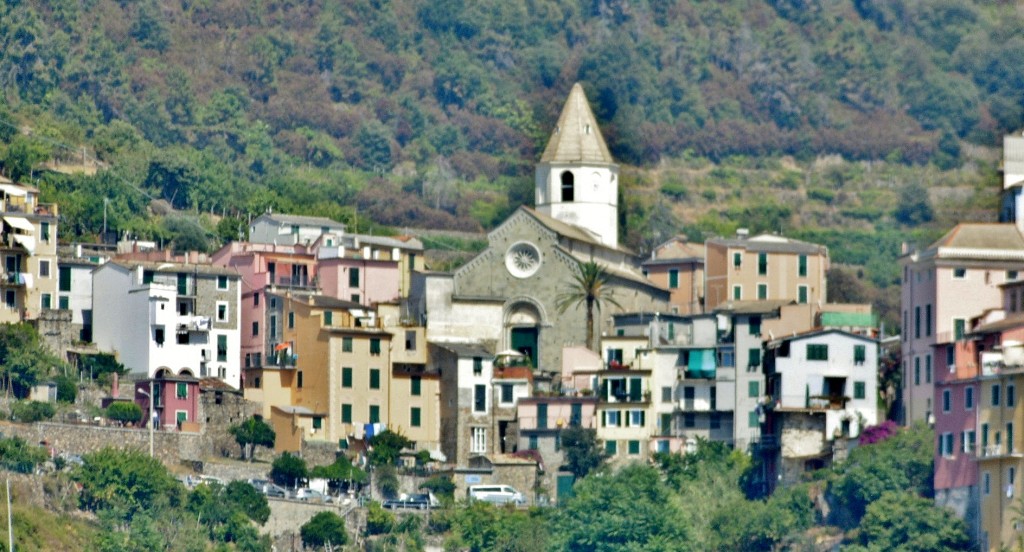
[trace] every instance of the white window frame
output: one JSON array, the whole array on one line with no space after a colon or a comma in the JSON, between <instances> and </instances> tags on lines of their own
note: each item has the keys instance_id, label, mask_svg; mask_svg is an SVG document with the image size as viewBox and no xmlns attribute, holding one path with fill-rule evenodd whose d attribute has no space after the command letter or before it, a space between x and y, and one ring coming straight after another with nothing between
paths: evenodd
<instances>
[{"instance_id":1,"label":"white window frame","mask_svg":"<svg viewBox=\"0 0 1024 552\"><path fill-rule=\"evenodd\" d=\"M967 430L962 433L962 452L966 454L973 454L976 446L976 430Z\"/></svg>"},{"instance_id":2,"label":"white window frame","mask_svg":"<svg viewBox=\"0 0 1024 552\"><path fill-rule=\"evenodd\" d=\"M471 435L470 452L476 454L486 454L487 450L487 428L483 427L471 427Z\"/></svg>"},{"instance_id":3,"label":"white window frame","mask_svg":"<svg viewBox=\"0 0 1024 552\"><path fill-rule=\"evenodd\" d=\"M643 417L643 410L636 409L630 410L628 412L629 417L628 422L628 427L643 427L642 419Z\"/></svg>"},{"instance_id":4,"label":"white window frame","mask_svg":"<svg viewBox=\"0 0 1024 552\"><path fill-rule=\"evenodd\" d=\"M949 458L953 457L953 432L945 432L941 434L940 441L940 454L944 457Z\"/></svg>"},{"instance_id":5,"label":"white window frame","mask_svg":"<svg viewBox=\"0 0 1024 552\"><path fill-rule=\"evenodd\" d=\"M616 410L609 410L605 412L606 416L606 425L610 427L621 427L621 416L620 411Z\"/></svg>"},{"instance_id":6,"label":"white window frame","mask_svg":"<svg viewBox=\"0 0 1024 552\"><path fill-rule=\"evenodd\" d=\"M216 276L216 286L217 290L224 291L230 289L230 280L227 276L221 275ZM221 287L220 282L222 277L225 284L224 287Z\"/></svg>"},{"instance_id":7,"label":"white window frame","mask_svg":"<svg viewBox=\"0 0 1024 552\"><path fill-rule=\"evenodd\" d=\"M230 306L229 302L225 301L217 301L215 305L215 318L217 322L228 322L230 318ZM224 306L224 315L222 318L220 315L221 309L219 307Z\"/></svg>"}]
</instances>

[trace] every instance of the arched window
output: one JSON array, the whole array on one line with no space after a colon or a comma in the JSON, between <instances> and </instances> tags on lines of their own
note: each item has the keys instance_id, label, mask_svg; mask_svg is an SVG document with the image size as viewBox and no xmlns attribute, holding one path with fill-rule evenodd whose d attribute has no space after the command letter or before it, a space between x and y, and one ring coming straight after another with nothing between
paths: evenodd
<instances>
[{"instance_id":1,"label":"arched window","mask_svg":"<svg viewBox=\"0 0 1024 552\"><path fill-rule=\"evenodd\" d=\"M561 200L564 202L570 202L574 201L574 174L570 171L564 171L561 175Z\"/></svg>"}]
</instances>

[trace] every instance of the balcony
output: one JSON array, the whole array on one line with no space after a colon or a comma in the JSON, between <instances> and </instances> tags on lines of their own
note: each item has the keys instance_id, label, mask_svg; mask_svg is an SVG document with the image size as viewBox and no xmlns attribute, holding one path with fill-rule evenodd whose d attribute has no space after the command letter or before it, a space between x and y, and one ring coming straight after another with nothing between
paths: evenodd
<instances>
[{"instance_id":1,"label":"balcony","mask_svg":"<svg viewBox=\"0 0 1024 552\"><path fill-rule=\"evenodd\" d=\"M1 280L5 287L25 287L31 279L31 276L21 272L6 272Z\"/></svg>"}]
</instances>

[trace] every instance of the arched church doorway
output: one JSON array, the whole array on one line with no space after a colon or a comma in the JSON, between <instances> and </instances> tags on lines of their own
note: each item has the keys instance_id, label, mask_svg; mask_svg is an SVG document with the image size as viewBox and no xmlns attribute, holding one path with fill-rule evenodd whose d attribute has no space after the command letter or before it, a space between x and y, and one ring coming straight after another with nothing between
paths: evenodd
<instances>
[{"instance_id":1,"label":"arched church doorway","mask_svg":"<svg viewBox=\"0 0 1024 552\"><path fill-rule=\"evenodd\" d=\"M531 302L521 301L511 305L507 312L506 326L509 330L508 336L510 348L521 353L530 359L531 364L534 368L538 368L538 357L540 330L542 319L539 309Z\"/></svg>"}]
</instances>

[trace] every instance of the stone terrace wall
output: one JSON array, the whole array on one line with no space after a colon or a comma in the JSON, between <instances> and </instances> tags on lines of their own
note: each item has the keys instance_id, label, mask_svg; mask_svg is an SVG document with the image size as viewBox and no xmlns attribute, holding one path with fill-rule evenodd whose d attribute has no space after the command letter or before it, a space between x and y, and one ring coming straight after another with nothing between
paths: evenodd
<instances>
[{"instance_id":1,"label":"stone terrace wall","mask_svg":"<svg viewBox=\"0 0 1024 552\"><path fill-rule=\"evenodd\" d=\"M149 431L145 429L118 428L82 425L51 423L20 424L8 422L0 422L0 433L6 436L19 436L30 443L37 444L45 440L53 449L55 453L86 454L108 447L131 449L149 453ZM156 431L154 435L154 452L156 457L167 464L177 464L183 460L190 461L201 460L208 449L203 436L197 433Z\"/></svg>"}]
</instances>

